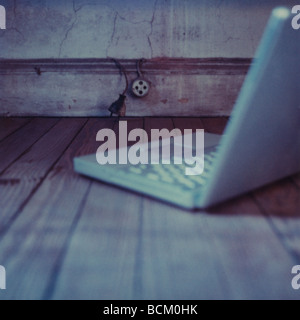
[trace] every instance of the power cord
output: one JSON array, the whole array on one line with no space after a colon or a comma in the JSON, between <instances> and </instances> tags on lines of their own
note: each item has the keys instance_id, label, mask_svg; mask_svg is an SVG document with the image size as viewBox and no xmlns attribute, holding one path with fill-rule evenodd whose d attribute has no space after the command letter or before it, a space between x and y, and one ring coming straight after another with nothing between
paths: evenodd
<instances>
[{"instance_id":1,"label":"power cord","mask_svg":"<svg viewBox=\"0 0 300 320\"><path fill-rule=\"evenodd\" d=\"M126 115L126 106L125 102L126 98L126 93L128 89L129 84L128 79L127 73L125 69L117 59L112 58L112 61L114 61L116 65L124 75L126 80L126 85L125 89L121 95L120 93L118 100L117 100L111 104L111 106L107 109L111 112L110 117L112 117L114 113L115 114L119 116L117 117L125 117Z\"/></svg>"}]
</instances>

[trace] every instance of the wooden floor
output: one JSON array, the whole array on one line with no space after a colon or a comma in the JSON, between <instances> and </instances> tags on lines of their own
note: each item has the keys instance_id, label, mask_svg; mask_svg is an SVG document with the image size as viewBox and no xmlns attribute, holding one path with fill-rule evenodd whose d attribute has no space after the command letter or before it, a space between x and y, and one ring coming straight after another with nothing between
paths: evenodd
<instances>
[{"instance_id":1,"label":"wooden floor","mask_svg":"<svg viewBox=\"0 0 300 320\"><path fill-rule=\"evenodd\" d=\"M293 265L300 265L300 176L289 178L204 212L200 211L190 212L132 193L85 178L73 172L72 159L76 156L95 152L99 145L95 141L97 131L103 128L119 128L115 119L91 119L13 118L15 119L0 119L0 262L7 270L7 290L0 290L0 299L300 299L300 291L294 291L291 286ZM227 120L222 118L189 119L167 118L162 119L148 118L142 119L128 119L129 131L133 128L203 128L208 132L222 133Z\"/></svg>"}]
</instances>

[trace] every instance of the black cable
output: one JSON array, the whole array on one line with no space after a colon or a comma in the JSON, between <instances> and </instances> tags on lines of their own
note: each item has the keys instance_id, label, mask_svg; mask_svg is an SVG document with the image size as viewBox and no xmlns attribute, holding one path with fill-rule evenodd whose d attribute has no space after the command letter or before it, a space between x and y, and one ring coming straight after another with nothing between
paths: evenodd
<instances>
[{"instance_id":1,"label":"black cable","mask_svg":"<svg viewBox=\"0 0 300 320\"><path fill-rule=\"evenodd\" d=\"M112 61L114 61L116 65L120 70L124 74L126 82L126 87L122 94L123 95L125 95L126 91L127 92L129 85L128 77L127 74L126 70L117 59L113 58L112 57Z\"/></svg>"},{"instance_id":2,"label":"black cable","mask_svg":"<svg viewBox=\"0 0 300 320\"><path fill-rule=\"evenodd\" d=\"M141 64L143 64L146 60L143 58L137 61L137 69L138 77L141 78L142 78L142 74L140 68L141 70Z\"/></svg>"},{"instance_id":3,"label":"black cable","mask_svg":"<svg viewBox=\"0 0 300 320\"><path fill-rule=\"evenodd\" d=\"M111 113L110 116L111 118L113 114L117 114L120 118L120 116L125 116L126 111L126 107L125 103L126 95L125 95L128 89L129 85L129 83L126 70L121 64L119 61L113 58L111 58L115 63L120 70L122 76L122 71L124 75L126 80L126 85L125 89L121 95L120 93L118 100L114 101L108 109Z\"/></svg>"}]
</instances>

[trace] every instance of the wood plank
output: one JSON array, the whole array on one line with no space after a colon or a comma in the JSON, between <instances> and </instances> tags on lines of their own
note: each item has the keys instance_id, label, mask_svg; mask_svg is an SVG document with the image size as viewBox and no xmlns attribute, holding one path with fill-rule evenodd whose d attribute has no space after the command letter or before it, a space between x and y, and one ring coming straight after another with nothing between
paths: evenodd
<instances>
[{"instance_id":1,"label":"wood plank","mask_svg":"<svg viewBox=\"0 0 300 320\"><path fill-rule=\"evenodd\" d=\"M294 264L299 264L300 256L300 218L300 189L292 182L290 178L286 179L261 189L253 193L254 198L270 221L272 226L285 247L291 254L294 258Z\"/></svg>"},{"instance_id":2,"label":"wood plank","mask_svg":"<svg viewBox=\"0 0 300 320\"><path fill-rule=\"evenodd\" d=\"M104 189L97 183L90 194L73 237L62 269L58 278L54 298L61 299L201 299L240 298L280 298L295 297L289 290L288 275L283 272L291 260L274 235L265 219L238 214L238 216L193 214L155 201L144 199L143 209L136 210L137 200L134 195L125 191L118 195L119 202L123 204L121 210L114 200L114 189ZM98 196L103 193L113 200L111 204L104 203ZM286 263L274 269L273 262L277 263L280 256ZM74 274L80 275L74 282ZM89 260L89 268L85 262Z\"/></svg>"},{"instance_id":3,"label":"wood plank","mask_svg":"<svg viewBox=\"0 0 300 320\"><path fill-rule=\"evenodd\" d=\"M255 199L255 200L259 202L260 206L269 214L275 217L284 218L295 218L300 216L300 213L298 209L300 206L300 191L291 180L289 177L285 179L280 181L264 187L252 193Z\"/></svg>"},{"instance_id":4,"label":"wood plank","mask_svg":"<svg viewBox=\"0 0 300 320\"><path fill-rule=\"evenodd\" d=\"M142 197L133 193L98 183L93 183L84 209L70 245L63 267L57 280L57 287L53 296L56 300L65 298L76 299L130 299L138 297L139 291L135 276L139 263L136 259L135 253L138 248L142 205ZM173 128L173 122L169 119L157 119L150 118L145 120L145 129L149 135L152 128ZM128 119L128 130L143 127L142 119ZM72 278L72 274L83 274L75 283ZM88 273L84 271L86 267L85 261L90 261L90 268ZM118 135L118 122L115 122L115 130ZM81 259L78 259L78 252L80 252ZM110 199L109 203L104 199Z\"/></svg>"},{"instance_id":5,"label":"wood plank","mask_svg":"<svg viewBox=\"0 0 300 320\"><path fill-rule=\"evenodd\" d=\"M2 299L25 299L39 299L47 297L52 290L53 280L56 276L65 252L68 241L76 224L92 180L81 177L74 172L72 164L74 156L92 153L96 151L97 145L95 137L100 128L113 126L109 119L92 119L87 124L51 171L9 229L0 242L0 259L6 267L10 284Z\"/></svg>"},{"instance_id":6,"label":"wood plank","mask_svg":"<svg viewBox=\"0 0 300 320\"><path fill-rule=\"evenodd\" d=\"M51 298L58 299L123 299L132 298L134 294L132 286L135 270L135 253L138 240L135 236L138 231L142 202L143 198L139 195L94 181L92 185L76 229L72 238L60 272L55 282L56 286ZM143 119L126 119L129 131L136 128L143 128ZM114 129L118 137L119 132L118 121L114 121ZM81 274L77 281L73 281L73 274ZM88 272L86 272L86 261L89 261ZM80 252L80 260L78 254Z\"/></svg>"},{"instance_id":7,"label":"wood plank","mask_svg":"<svg viewBox=\"0 0 300 320\"><path fill-rule=\"evenodd\" d=\"M39 118L33 120L25 126L19 130L12 134L2 141L0 143L0 152L1 156L0 161L0 173L2 172L28 149L37 141L59 121L59 119L43 119Z\"/></svg>"},{"instance_id":8,"label":"wood plank","mask_svg":"<svg viewBox=\"0 0 300 320\"><path fill-rule=\"evenodd\" d=\"M0 118L0 141L11 134L19 129L30 121L30 119L28 118Z\"/></svg>"},{"instance_id":9,"label":"wood plank","mask_svg":"<svg viewBox=\"0 0 300 320\"><path fill-rule=\"evenodd\" d=\"M206 131L211 133L222 134L228 122L228 117L221 117L215 118L210 117L206 118L202 118L202 122Z\"/></svg>"},{"instance_id":10,"label":"wood plank","mask_svg":"<svg viewBox=\"0 0 300 320\"><path fill-rule=\"evenodd\" d=\"M247 214L252 216L256 216L260 218L261 218L262 214L261 210L251 196L252 195L246 194L233 199L214 206L206 210L209 214L224 215L224 214L229 215L238 215L242 212L245 216Z\"/></svg>"},{"instance_id":11,"label":"wood plank","mask_svg":"<svg viewBox=\"0 0 300 320\"><path fill-rule=\"evenodd\" d=\"M174 127L180 129L183 133L184 129L192 129L194 133L196 130L197 129L204 129L204 125L201 119L199 118L174 118L172 119L174 126Z\"/></svg>"},{"instance_id":12,"label":"wood plank","mask_svg":"<svg viewBox=\"0 0 300 320\"><path fill-rule=\"evenodd\" d=\"M16 218L8 231L2 238L0 244L0 262L6 266L9 286L4 295L0 290L0 299L38 299L42 298L69 299L274 299L299 299L299 293L291 289L291 268L295 263L295 256L282 239L269 216L262 215L260 202L248 195L226 203L207 211L198 210L192 213L122 190L79 176L72 171L72 160L74 156L95 152L98 145L95 140L96 132L102 128L113 128L115 119L91 119L83 129ZM287 192L280 191L278 215L287 209L291 216L297 206L297 187L289 180ZM166 128L170 130L177 124L183 126L184 122L152 118L144 120L147 133L152 128ZM130 127L141 126L141 120L131 120ZM271 193L268 206L278 208ZM221 128L212 126L212 130L221 132ZM42 157L48 152L36 150ZM284 203L284 197L293 204ZM292 215L291 224L297 218Z\"/></svg>"},{"instance_id":13,"label":"wood plank","mask_svg":"<svg viewBox=\"0 0 300 320\"><path fill-rule=\"evenodd\" d=\"M221 216L216 215L210 216L208 228L212 234L211 239L215 245L214 251L218 259L218 266L217 270L223 266L224 273L223 274L227 282L228 297L235 299L299 299L299 294L291 289L291 277L290 273L293 260L291 256L282 246L281 240L276 237L270 225L263 217L259 217L239 214L238 216Z\"/></svg>"},{"instance_id":14,"label":"wood plank","mask_svg":"<svg viewBox=\"0 0 300 320\"><path fill-rule=\"evenodd\" d=\"M293 178L292 178L295 184L300 188L300 174L295 175Z\"/></svg>"},{"instance_id":15,"label":"wood plank","mask_svg":"<svg viewBox=\"0 0 300 320\"><path fill-rule=\"evenodd\" d=\"M57 161L87 120L85 119L65 119L60 121L45 135L38 141L0 176L0 194L2 195L0 199L1 217L0 236L6 229L6 227L11 225L16 215L22 207L30 198L33 194L35 189L39 186L53 165Z\"/></svg>"},{"instance_id":16,"label":"wood plank","mask_svg":"<svg viewBox=\"0 0 300 320\"><path fill-rule=\"evenodd\" d=\"M139 243L139 226L142 213L142 197L133 193L95 182L92 186L85 205L81 212L80 219L76 228L60 271L55 282L55 291L48 298L59 299L134 299L136 293L134 285L137 269L136 253ZM73 275L78 275L75 280Z\"/></svg>"},{"instance_id":17,"label":"wood plank","mask_svg":"<svg viewBox=\"0 0 300 320\"><path fill-rule=\"evenodd\" d=\"M150 142L151 138L151 130L154 129L165 129L170 130L174 129L174 124L172 120L172 118L153 118L149 117L144 119L144 128L148 135L149 139Z\"/></svg>"},{"instance_id":18,"label":"wood plank","mask_svg":"<svg viewBox=\"0 0 300 320\"><path fill-rule=\"evenodd\" d=\"M138 231L140 211L142 198L130 192L125 191L95 183L92 187L87 202L75 233L70 244L70 248L63 267L57 282L57 287L54 294L55 299L67 298L105 299L110 298L123 299L132 298L135 294L132 285L134 281L135 263L135 256L132 254L136 251L138 238L134 237ZM145 119L145 128L150 135L150 128L173 127L172 121L163 119ZM143 119L128 119L128 130L143 127ZM82 277L75 282L71 278L74 273L82 273ZM90 270L87 274L85 271L85 261L90 261ZM119 133L117 121L114 127L116 133ZM83 259L78 259L78 252L80 252ZM112 202L102 201L108 198ZM70 274L70 267L72 271Z\"/></svg>"},{"instance_id":19,"label":"wood plank","mask_svg":"<svg viewBox=\"0 0 300 320\"><path fill-rule=\"evenodd\" d=\"M138 263L138 268L136 272L135 286L137 291L135 297L137 299L153 299L157 300L172 299L220 299L225 296L225 288L218 276L222 273L222 269L215 273L215 255L210 240L205 231L207 226L198 227L198 219L202 222L205 220L203 215L192 214L186 211L158 202L146 199L144 201L143 215L140 218L140 227L138 245L138 249L136 252L136 259Z\"/></svg>"},{"instance_id":20,"label":"wood plank","mask_svg":"<svg viewBox=\"0 0 300 320\"><path fill-rule=\"evenodd\" d=\"M134 289L136 299L239 299L296 298L290 287L290 266L292 259L284 249L265 218L259 214L259 209L254 207L253 215L243 213L243 207L236 203L231 215L219 211L215 214L208 214L204 212L191 213L156 201L145 199L143 206L143 214L140 218L140 229L138 233L138 247L136 251L136 258L138 266L135 272ZM112 283L114 278L110 278Z\"/></svg>"}]
</instances>

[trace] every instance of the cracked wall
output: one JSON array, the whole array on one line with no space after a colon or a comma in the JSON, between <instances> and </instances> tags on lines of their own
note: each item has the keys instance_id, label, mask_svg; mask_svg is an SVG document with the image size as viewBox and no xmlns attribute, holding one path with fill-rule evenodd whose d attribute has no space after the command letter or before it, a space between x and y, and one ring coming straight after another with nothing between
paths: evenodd
<instances>
[{"instance_id":1,"label":"cracked wall","mask_svg":"<svg viewBox=\"0 0 300 320\"><path fill-rule=\"evenodd\" d=\"M124 79L109 58L124 59L130 83L136 78L136 59L147 58L143 70L146 77L151 83L150 93L143 99L138 99L128 92L126 102L128 116L226 116L230 114L251 60L234 58L252 58L259 42L272 8L280 4L293 6L298 0L65 0L0 0L0 4L6 7L6 30L0 30L0 116L109 116L108 107L124 89ZM220 59L190 59L192 58L222 58ZM96 60L87 58L102 58ZM64 58L71 60L58 60Z\"/></svg>"},{"instance_id":2,"label":"cracked wall","mask_svg":"<svg viewBox=\"0 0 300 320\"><path fill-rule=\"evenodd\" d=\"M204 57L252 57L259 41L272 8L278 4L293 5L298 1L262 0L132 0L69 0L65 1L51 0L0 0L0 4L5 6L7 13L7 30L0 32L0 58L103 58L110 57L130 59L143 57L147 58L164 57L183 57L187 58Z\"/></svg>"}]
</instances>

